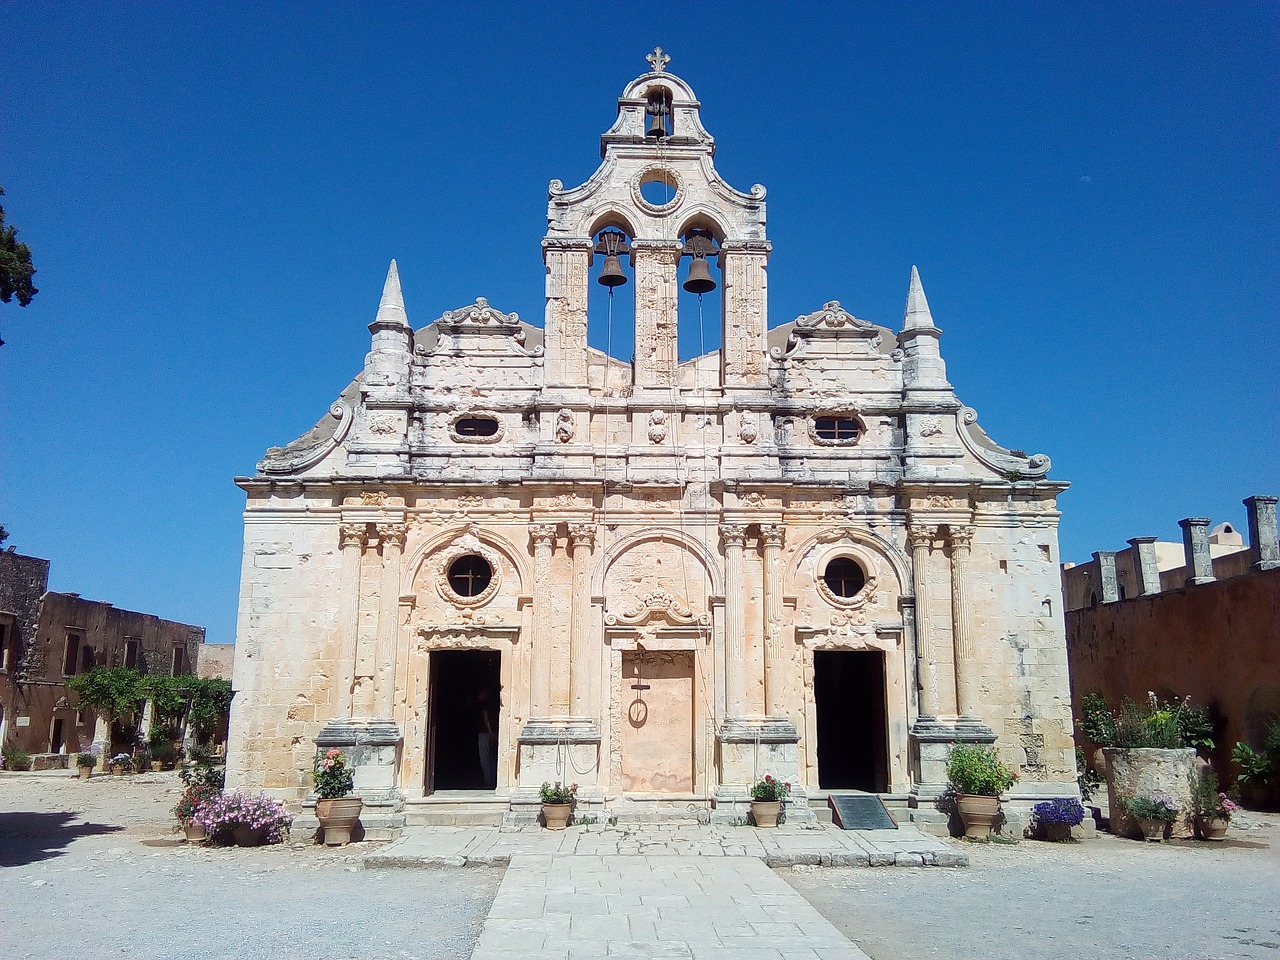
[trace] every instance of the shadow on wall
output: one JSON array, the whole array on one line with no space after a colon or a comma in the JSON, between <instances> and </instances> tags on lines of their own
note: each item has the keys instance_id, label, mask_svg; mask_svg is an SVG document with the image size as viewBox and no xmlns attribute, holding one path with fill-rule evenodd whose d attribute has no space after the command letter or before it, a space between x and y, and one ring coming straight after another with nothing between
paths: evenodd
<instances>
[{"instance_id":1,"label":"shadow on wall","mask_svg":"<svg viewBox=\"0 0 1280 960\"><path fill-rule=\"evenodd\" d=\"M38 813L16 812L12 813L0 813L0 867L22 866L63 855L65 847L77 838L117 832L124 828L117 826L89 823L71 823L78 818L75 813Z\"/></svg>"}]
</instances>

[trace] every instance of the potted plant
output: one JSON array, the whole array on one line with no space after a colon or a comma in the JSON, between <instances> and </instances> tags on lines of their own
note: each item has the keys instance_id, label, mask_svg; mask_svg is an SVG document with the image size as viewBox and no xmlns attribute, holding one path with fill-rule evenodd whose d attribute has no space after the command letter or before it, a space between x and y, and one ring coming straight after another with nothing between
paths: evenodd
<instances>
[{"instance_id":1,"label":"potted plant","mask_svg":"<svg viewBox=\"0 0 1280 960\"><path fill-rule=\"evenodd\" d=\"M1057 798L1035 804L1032 808L1033 822L1045 840L1053 842L1062 842L1070 839L1072 828L1082 823L1086 812L1081 802L1073 798Z\"/></svg>"},{"instance_id":2,"label":"potted plant","mask_svg":"<svg viewBox=\"0 0 1280 960\"><path fill-rule=\"evenodd\" d=\"M97 759L93 753L87 752L82 752L77 754L76 759L76 763L78 774L80 779L89 779L96 764Z\"/></svg>"},{"instance_id":3,"label":"potted plant","mask_svg":"<svg viewBox=\"0 0 1280 960\"><path fill-rule=\"evenodd\" d=\"M1204 771L1198 781L1194 797L1195 821L1196 834L1199 839L1213 841L1221 841L1225 839L1230 819L1237 806L1233 799L1226 793L1219 790L1218 776L1211 771Z\"/></svg>"},{"instance_id":4,"label":"potted plant","mask_svg":"<svg viewBox=\"0 0 1280 960\"><path fill-rule=\"evenodd\" d=\"M0 754L0 759L3 759L3 768L12 771L26 771L31 769L32 763L32 757L28 752L13 744L6 744Z\"/></svg>"},{"instance_id":5,"label":"potted plant","mask_svg":"<svg viewBox=\"0 0 1280 960\"><path fill-rule=\"evenodd\" d=\"M1122 799L1121 804L1129 816L1136 820L1144 839L1150 842L1161 842L1170 826L1178 817L1179 809L1176 800L1167 793L1158 792L1153 795Z\"/></svg>"},{"instance_id":6,"label":"potted plant","mask_svg":"<svg viewBox=\"0 0 1280 960\"><path fill-rule=\"evenodd\" d=\"M576 799L577 784L566 787L558 781L553 785L545 781L540 789L541 810L544 824L549 830L562 830L567 827Z\"/></svg>"},{"instance_id":7,"label":"potted plant","mask_svg":"<svg viewBox=\"0 0 1280 960\"><path fill-rule=\"evenodd\" d=\"M964 836L969 839L988 839L1000 816L999 794L1011 788L1018 776L1002 762L993 746L961 743L954 746L948 756L947 772L956 807L964 828Z\"/></svg>"},{"instance_id":8,"label":"potted plant","mask_svg":"<svg viewBox=\"0 0 1280 960\"><path fill-rule=\"evenodd\" d=\"M317 761L314 771L315 790L317 795L316 814L323 832L323 842L329 846L341 846L351 841L351 834L359 819L363 801L359 796L350 796L354 782L354 773L347 764L345 755L339 749L329 749Z\"/></svg>"},{"instance_id":9,"label":"potted plant","mask_svg":"<svg viewBox=\"0 0 1280 960\"><path fill-rule=\"evenodd\" d=\"M113 775L118 776L122 776L133 771L134 766L132 757L127 753L121 752L111 757L107 763Z\"/></svg>"},{"instance_id":10,"label":"potted plant","mask_svg":"<svg viewBox=\"0 0 1280 960\"><path fill-rule=\"evenodd\" d=\"M749 790L751 817L757 827L767 828L776 827L786 799L790 795L791 785L787 782L778 780L767 774L764 778L751 785Z\"/></svg>"},{"instance_id":11,"label":"potted plant","mask_svg":"<svg viewBox=\"0 0 1280 960\"><path fill-rule=\"evenodd\" d=\"M178 802L172 810L183 829L187 842L202 842L207 836L206 828L196 819L196 815L204 804L220 794L220 789L211 783L193 782L185 787Z\"/></svg>"},{"instance_id":12,"label":"potted plant","mask_svg":"<svg viewBox=\"0 0 1280 960\"><path fill-rule=\"evenodd\" d=\"M227 793L219 793L200 804L192 819L205 830L207 837L215 843L230 844L247 847L281 842L285 830L293 820L292 815L285 811L281 803L264 795L253 795L238 790Z\"/></svg>"},{"instance_id":13,"label":"potted plant","mask_svg":"<svg viewBox=\"0 0 1280 960\"><path fill-rule=\"evenodd\" d=\"M1280 720L1269 725L1263 739L1261 749L1255 750L1249 743L1237 742L1232 750L1232 758L1239 768L1237 784L1245 796L1246 803L1251 807L1268 807L1272 802L1276 786L1280 781Z\"/></svg>"}]
</instances>

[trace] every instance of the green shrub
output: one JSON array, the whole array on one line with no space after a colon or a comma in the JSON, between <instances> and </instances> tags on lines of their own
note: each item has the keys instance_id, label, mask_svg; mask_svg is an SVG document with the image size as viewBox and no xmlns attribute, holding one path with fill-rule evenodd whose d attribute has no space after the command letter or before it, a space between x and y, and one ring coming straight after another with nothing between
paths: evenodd
<instances>
[{"instance_id":1,"label":"green shrub","mask_svg":"<svg viewBox=\"0 0 1280 960\"><path fill-rule=\"evenodd\" d=\"M1012 787L1018 776L1000 760L994 746L958 744L951 749L948 759L947 772L949 780L956 793L981 796L996 796Z\"/></svg>"},{"instance_id":2,"label":"green shrub","mask_svg":"<svg viewBox=\"0 0 1280 960\"><path fill-rule=\"evenodd\" d=\"M1097 691L1084 695L1081 704L1081 715L1077 722L1079 730L1092 742L1100 746L1109 746L1113 744L1116 735L1115 720L1103 696Z\"/></svg>"},{"instance_id":3,"label":"green shrub","mask_svg":"<svg viewBox=\"0 0 1280 960\"><path fill-rule=\"evenodd\" d=\"M77 753L76 762L77 768L93 768L96 764L97 759L93 753L87 752Z\"/></svg>"},{"instance_id":4,"label":"green shrub","mask_svg":"<svg viewBox=\"0 0 1280 960\"><path fill-rule=\"evenodd\" d=\"M0 753L3 757L5 769L17 771L31 770L32 758L28 752L13 744L6 744Z\"/></svg>"}]
</instances>

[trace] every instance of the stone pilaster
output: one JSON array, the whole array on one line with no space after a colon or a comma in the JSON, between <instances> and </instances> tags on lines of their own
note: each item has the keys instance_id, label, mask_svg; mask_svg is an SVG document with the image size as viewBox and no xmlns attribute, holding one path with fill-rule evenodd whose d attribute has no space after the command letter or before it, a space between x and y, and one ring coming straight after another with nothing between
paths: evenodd
<instances>
[{"instance_id":1,"label":"stone pilaster","mask_svg":"<svg viewBox=\"0 0 1280 960\"><path fill-rule=\"evenodd\" d=\"M337 660L335 664L333 718L349 718L353 711L352 693L354 685L358 611L362 556L367 542L367 527L365 523L342 523L340 529L341 573L338 624Z\"/></svg>"},{"instance_id":2,"label":"stone pilaster","mask_svg":"<svg viewBox=\"0 0 1280 960\"><path fill-rule=\"evenodd\" d=\"M1183 531L1184 552L1187 571L1189 575L1185 584L1192 585L1207 583L1214 580L1209 542L1208 538L1209 518L1185 518L1178 522Z\"/></svg>"},{"instance_id":3,"label":"stone pilaster","mask_svg":"<svg viewBox=\"0 0 1280 960\"><path fill-rule=\"evenodd\" d=\"M753 242L725 242L720 256L723 280L724 326L721 356L723 385L727 387L768 387L766 366L767 264L771 246L767 241Z\"/></svg>"},{"instance_id":4,"label":"stone pilaster","mask_svg":"<svg viewBox=\"0 0 1280 960\"><path fill-rule=\"evenodd\" d=\"M1160 592L1160 576L1155 547L1156 537L1141 537L1128 540L1133 554L1133 563L1137 576L1141 595L1152 595Z\"/></svg>"},{"instance_id":5,"label":"stone pilaster","mask_svg":"<svg viewBox=\"0 0 1280 960\"><path fill-rule=\"evenodd\" d=\"M764 573L763 590L765 711L770 718L782 717L785 713L785 679L788 663L782 640L782 576L780 560L786 527L782 524L761 524L760 529L763 546Z\"/></svg>"},{"instance_id":6,"label":"stone pilaster","mask_svg":"<svg viewBox=\"0 0 1280 960\"><path fill-rule=\"evenodd\" d=\"M743 550L746 528L744 524L722 523L719 528L725 551L725 660L726 714L730 717L741 717L746 709L745 645L745 612L743 564Z\"/></svg>"},{"instance_id":7,"label":"stone pilaster","mask_svg":"<svg viewBox=\"0 0 1280 960\"><path fill-rule=\"evenodd\" d=\"M598 668L597 657L591 649L587 614L590 600L588 586L590 562L596 535L596 525L592 522L570 522L568 526L572 568L572 591L570 618L570 689L569 714L575 717L589 717L594 715L593 685Z\"/></svg>"},{"instance_id":8,"label":"stone pilaster","mask_svg":"<svg viewBox=\"0 0 1280 960\"><path fill-rule=\"evenodd\" d=\"M544 262L546 266L546 301L545 318L546 384L553 387L587 387L587 313L588 279L592 243L589 238L543 241Z\"/></svg>"},{"instance_id":9,"label":"stone pilaster","mask_svg":"<svg viewBox=\"0 0 1280 960\"><path fill-rule=\"evenodd\" d=\"M675 241L632 241L634 270L636 283L635 316L635 383L638 388L673 388L677 382L678 348L677 319L678 290L677 285L677 268L681 255L681 243Z\"/></svg>"},{"instance_id":10,"label":"stone pilaster","mask_svg":"<svg viewBox=\"0 0 1280 960\"><path fill-rule=\"evenodd\" d=\"M389 719L393 716L395 701L395 671L399 626L399 590L402 551L406 538L406 529L403 523L378 523L377 530L382 552L382 563L379 599L378 633L375 660L375 716L381 719Z\"/></svg>"},{"instance_id":11,"label":"stone pilaster","mask_svg":"<svg viewBox=\"0 0 1280 960\"><path fill-rule=\"evenodd\" d=\"M920 716L932 718L937 716L937 697L934 659L928 603L928 562L933 540L936 534L936 528L920 524L912 524L908 535L911 548L916 615L916 654L918 666L918 681L920 693Z\"/></svg>"},{"instance_id":12,"label":"stone pilaster","mask_svg":"<svg viewBox=\"0 0 1280 960\"><path fill-rule=\"evenodd\" d=\"M964 717L976 717L976 687L978 676L978 666L974 659L973 638L972 605L969 595L969 562L974 528L966 526L951 526L950 533L952 551L951 564L952 623L957 705L957 712Z\"/></svg>"},{"instance_id":13,"label":"stone pilaster","mask_svg":"<svg viewBox=\"0 0 1280 960\"><path fill-rule=\"evenodd\" d=\"M1277 496L1252 496L1243 500L1247 513L1252 567L1257 570L1268 570L1280 567L1280 545L1277 524Z\"/></svg>"},{"instance_id":14,"label":"stone pilaster","mask_svg":"<svg viewBox=\"0 0 1280 960\"><path fill-rule=\"evenodd\" d=\"M532 618L531 713L533 717L550 717L552 701L551 664L552 659L551 630L552 613L550 600L551 566L556 536L556 523L535 523L528 526L534 553L534 588Z\"/></svg>"},{"instance_id":15,"label":"stone pilaster","mask_svg":"<svg viewBox=\"0 0 1280 960\"><path fill-rule=\"evenodd\" d=\"M1099 572L1099 581L1101 593L1101 601L1105 603L1115 602L1119 599L1118 580L1116 565L1116 553L1112 551L1099 551L1094 553L1093 557Z\"/></svg>"}]
</instances>

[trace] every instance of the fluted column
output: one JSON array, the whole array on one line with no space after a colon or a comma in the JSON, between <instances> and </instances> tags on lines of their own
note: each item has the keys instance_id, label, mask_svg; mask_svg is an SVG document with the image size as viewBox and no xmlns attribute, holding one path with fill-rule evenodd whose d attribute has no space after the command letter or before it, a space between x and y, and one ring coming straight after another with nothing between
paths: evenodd
<instances>
[{"instance_id":1,"label":"fluted column","mask_svg":"<svg viewBox=\"0 0 1280 960\"><path fill-rule=\"evenodd\" d=\"M937 717L937 703L935 669L928 604L928 560L936 528L913 524L908 532L912 554L913 576L916 605L916 640L919 676L921 717Z\"/></svg>"},{"instance_id":2,"label":"fluted column","mask_svg":"<svg viewBox=\"0 0 1280 960\"><path fill-rule=\"evenodd\" d=\"M340 527L340 543L341 559L337 662L335 668L333 718L348 718L352 716L358 622L358 614L362 555L367 539L367 529L365 523L342 523Z\"/></svg>"},{"instance_id":3,"label":"fluted column","mask_svg":"<svg viewBox=\"0 0 1280 960\"><path fill-rule=\"evenodd\" d=\"M746 526L742 524L722 523L719 528L725 551L725 655L726 711L728 717L742 717L746 708L745 645L745 613L743 565L743 550Z\"/></svg>"},{"instance_id":4,"label":"fluted column","mask_svg":"<svg viewBox=\"0 0 1280 960\"><path fill-rule=\"evenodd\" d=\"M568 524L572 570L572 589L570 619L570 716L585 717L593 715L592 690L592 679L597 666L596 657L591 655L587 613L589 602L587 578L597 527L593 522L572 522Z\"/></svg>"},{"instance_id":5,"label":"fluted column","mask_svg":"<svg viewBox=\"0 0 1280 960\"><path fill-rule=\"evenodd\" d=\"M379 598L378 632L375 659L375 716L379 719L393 718L395 696L395 670L399 624L399 593L401 556L406 537L406 529L403 523L378 523L377 530L382 550L382 565Z\"/></svg>"},{"instance_id":6,"label":"fluted column","mask_svg":"<svg viewBox=\"0 0 1280 960\"><path fill-rule=\"evenodd\" d=\"M782 623L782 590L780 560L785 533L784 524L762 524L760 528L763 545L764 574L763 589L763 607L765 654L764 659L765 707L768 717L782 717L785 712L783 689L786 672L786 662L781 635Z\"/></svg>"},{"instance_id":7,"label":"fluted column","mask_svg":"<svg viewBox=\"0 0 1280 960\"><path fill-rule=\"evenodd\" d=\"M975 689L977 677L972 638L972 615L970 599L968 595L969 559L974 531L972 527L953 526L949 529L952 549L951 567L952 619L957 707L958 713L964 717L976 717Z\"/></svg>"},{"instance_id":8,"label":"fluted column","mask_svg":"<svg viewBox=\"0 0 1280 960\"><path fill-rule=\"evenodd\" d=\"M551 667L552 655L550 631L552 615L550 591L552 558L555 544L556 523L534 523L528 527L534 551L534 590L532 616L531 713L532 717L548 717L551 713Z\"/></svg>"}]
</instances>

